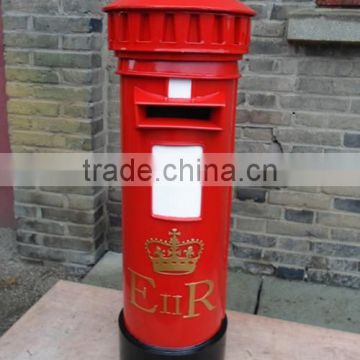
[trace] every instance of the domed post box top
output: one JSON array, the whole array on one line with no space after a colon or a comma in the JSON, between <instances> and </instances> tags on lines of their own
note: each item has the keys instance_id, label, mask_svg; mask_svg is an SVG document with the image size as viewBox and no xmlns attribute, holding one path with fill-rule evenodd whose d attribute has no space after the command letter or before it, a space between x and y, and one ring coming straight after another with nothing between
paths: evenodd
<instances>
[{"instance_id":1,"label":"domed post box top","mask_svg":"<svg viewBox=\"0 0 360 360\"><path fill-rule=\"evenodd\" d=\"M254 11L237 0L184 0L180 2L176 0L160 0L156 1L144 0L119 0L103 8L109 15L109 48L117 52L118 57L131 58L144 58L178 60L179 56L183 59L200 60L228 60L237 60L248 51L250 40L250 17L256 15Z\"/></svg>"}]
</instances>

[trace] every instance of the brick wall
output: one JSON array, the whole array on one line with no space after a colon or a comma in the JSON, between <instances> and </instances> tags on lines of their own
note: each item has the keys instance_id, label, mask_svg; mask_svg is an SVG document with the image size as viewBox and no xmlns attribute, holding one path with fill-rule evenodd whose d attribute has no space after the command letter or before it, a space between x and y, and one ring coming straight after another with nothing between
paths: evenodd
<instances>
[{"instance_id":1,"label":"brick wall","mask_svg":"<svg viewBox=\"0 0 360 360\"><path fill-rule=\"evenodd\" d=\"M253 24L251 55L245 57L241 65L243 75L238 92L237 133L237 151L264 152L302 152L353 151L360 147L360 100L359 81L360 71L359 62L360 48L341 45L303 45L289 44L286 38L286 26L289 12L303 8L316 6L312 0L268 1L245 1L258 12ZM230 265L252 273L273 275L293 279L306 279L310 281L360 288L360 188L319 188L253 189L238 188L234 193ZM118 78L113 76L114 63L111 59L109 89L108 149L116 152L119 145L118 109ZM111 218L110 242L116 248L121 230L120 213L120 193L113 189L108 206Z\"/></svg>"},{"instance_id":2,"label":"brick wall","mask_svg":"<svg viewBox=\"0 0 360 360\"><path fill-rule=\"evenodd\" d=\"M101 21L100 1L61 0L5 0L6 53L12 149L19 151L51 151L64 149L72 151L92 151L105 149L113 153L119 150L119 78L115 73L115 58L106 49L106 24ZM280 0L254 1L245 1L259 13L254 21L251 53L241 64L243 76L239 87L237 121L237 151L264 152L297 152L358 151L360 147L359 47L342 45L309 45L289 44L285 36L288 13L293 10L315 6L312 0ZM251 272L360 288L360 188L325 188L249 189L239 188L234 191L230 265ZM107 196L101 190L53 189L19 189L16 194L20 249L22 255L87 266L95 262L105 248L103 234L108 223L107 242L110 249L121 251L121 192L117 189L109 189Z\"/></svg>"},{"instance_id":3,"label":"brick wall","mask_svg":"<svg viewBox=\"0 0 360 360\"><path fill-rule=\"evenodd\" d=\"M22 152L101 151L105 145L105 135L103 119L104 103L104 63L102 55L103 22L99 7L100 1L52 0L3 0L3 11L6 54L6 68L10 138L13 152ZM104 208L106 194L103 189L83 188L23 188L15 191L18 244L20 254L24 257L62 262L72 271L86 271L90 265L94 264L105 250L105 232L106 218Z\"/></svg>"},{"instance_id":4,"label":"brick wall","mask_svg":"<svg viewBox=\"0 0 360 360\"><path fill-rule=\"evenodd\" d=\"M341 45L308 45L289 44L286 39L286 25L289 12L302 8L315 6L313 1L245 1L258 12L253 25L251 53L242 63L243 73L239 91L238 130L237 151L250 151L321 152L356 151L360 148L359 65L360 47ZM277 189L249 189L239 188L235 193L232 228L231 265L255 273L273 274L280 277L328 283L360 288L360 188L299 188Z\"/></svg>"}]
</instances>

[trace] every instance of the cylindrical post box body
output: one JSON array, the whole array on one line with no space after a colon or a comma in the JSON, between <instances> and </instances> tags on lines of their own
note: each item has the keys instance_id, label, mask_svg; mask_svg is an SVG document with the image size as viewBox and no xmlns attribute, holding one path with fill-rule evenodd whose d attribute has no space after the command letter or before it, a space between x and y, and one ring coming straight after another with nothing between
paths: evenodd
<instances>
[{"instance_id":1,"label":"cylindrical post box body","mask_svg":"<svg viewBox=\"0 0 360 360\"><path fill-rule=\"evenodd\" d=\"M237 61L247 51L250 39L250 17L253 11L235 0L217 1L198 0L179 5L174 1L164 0L160 2L120 0L104 9L109 13L109 43L119 59L118 72L121 76L122 152L127 153L149 154L154 169L166 159L201 159L201 163L206 163L208 154L233 152L238 79L239 75ZM223 356L224 338L226 327L226 279L231 199L231 187L205 186L199 183L180 185L177 191L162 185L155 177L151 186L136 187L124 186L123 193L124 308L120 319L123 360L143 359L147 360L167 358L221 360ZM182 163L184 171L191 171Z\"/></svg>"}]
</instances>

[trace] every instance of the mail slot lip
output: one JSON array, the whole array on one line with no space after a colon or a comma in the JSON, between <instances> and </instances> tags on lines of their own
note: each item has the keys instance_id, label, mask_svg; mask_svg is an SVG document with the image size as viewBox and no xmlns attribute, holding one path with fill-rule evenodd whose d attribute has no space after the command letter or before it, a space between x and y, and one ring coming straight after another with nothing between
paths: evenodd
<instances>
[{"instance_id":1,"label":"mail slot lip","mask_svg":"<svg viewBox=\"0 0 360 360\"><path fill-rule=\"evenodd\" d=\"M136 125L139 129L183 129L196 130L219 131L223 130L222 121L222 110L226 107L224 94L220 92L213 93L205 96L199 96L188 99L174 99L145 91L137 87L134 90ZM173 107L175 110L177 107L192 108L203 108L212 109L209 119L201 119L177 117L146 117L146 111L147 107Z\"/></svg>"}]
</instances>

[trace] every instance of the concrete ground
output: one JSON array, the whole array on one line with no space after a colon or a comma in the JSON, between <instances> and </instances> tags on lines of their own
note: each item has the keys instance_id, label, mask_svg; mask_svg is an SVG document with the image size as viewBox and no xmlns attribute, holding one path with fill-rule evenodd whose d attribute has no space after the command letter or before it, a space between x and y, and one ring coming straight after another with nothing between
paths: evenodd
<instances>
[{"instance_id":1,"label":"concrete ground","mask_svg":"<svg viewBox=\"0 0 360 360\"><path fill-rule=\"evenodd\" d=\"M21 261L16 251L15 239L15 235L13 231L8 229L0 229L0 336L15 322L44 294L57 283L56 282L61 279L66 279L78 282L78 278L73 276L69 277L61 267L57 267Z\"/></svg>"},{"instance_id":2,"label":"concrete ground","mask_svg":"<svg viewBox=\"0 0 360 360\"><path fill-rule=\"evenodd\" d=\"M228 309L302 323L345 331L360 333L360 291L314 284L304 282L280 280L275 278L255 276L242 273L229 271L228 280ZM121 289L121 255L109 251L83 280L83 282L92 285L117 289Z\"/></svg>"}]
</instances>

